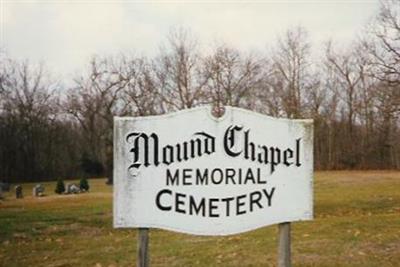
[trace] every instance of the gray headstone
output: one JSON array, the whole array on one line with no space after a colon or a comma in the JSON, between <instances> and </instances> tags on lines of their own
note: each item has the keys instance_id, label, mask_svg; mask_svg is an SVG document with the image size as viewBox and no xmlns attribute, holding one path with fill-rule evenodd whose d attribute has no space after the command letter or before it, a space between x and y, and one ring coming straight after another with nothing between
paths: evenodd
<instances>
[{"instance_id":1,"label":"gray headstone","mask_svg":"<svg viewBox=\"0 0 400 267\"><path fill-rule=\"evenodd\" d=\"M71 183L73 184L67 184L66 187L66 193L69 194L76 194L81 192L80 188L77 184Z\"/></svg>"},{"instance_id":2,"label":"gray headstone","mask_svg":"<svg viewBox=\"0 0 400 267\"><path fill-rule=\"evenodd\" d=\"M70 194L70 188L71 184L70 183L66 183L65 188L64 194L65 193L66 194Z\"/></svg>"},{"instance_id":3,"label":"gray headstone","mask_svg":"<svg viewBox=\"0 0 400 267\"><path fill-rule=\"evenodd\" d=\"M44 195L44 191L45 189L43 185L42 184L38 184L33 187L32 192L33 197L40 197Z\"/></svg>"},{"instance_id":4,"label":"gray headstone","mask_svg":"<svg viewBox=\"0 0 400 267\"><path fill-rule=\"evenodd\" d=\"M3 192L9 192L10 190L10 184L6 182L0 182L0 188L1 188Z\"/></svg>"},{"instance_id":5,"label":"gray headstone","mask_svg":"<svg viewBox=\"0 0 400 267\"><path fill-rule=\"evenodd\" d=\"M65 189L64 194L70 194L69 190L70 186L70 183L66 183L65 185Z\"/></svg>"},{"instance_id":6,"label":"gray headstone","mask_svg":"<svg viewBox=\"0 0 400 267\"><path fill-rule=\"evenodd\" d=\"M16 197L17 199L22 198L23 198L23 194L22 187L21 185L16 185L15 187L15 191Z\"/></svg>"}]
</instances>

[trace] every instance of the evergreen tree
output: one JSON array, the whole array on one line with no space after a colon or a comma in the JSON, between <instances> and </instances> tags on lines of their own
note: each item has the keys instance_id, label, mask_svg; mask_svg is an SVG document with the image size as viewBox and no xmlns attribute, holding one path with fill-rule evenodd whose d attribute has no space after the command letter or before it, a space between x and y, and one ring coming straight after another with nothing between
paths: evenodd
<instances>
[{"instance_id":1,"label":"evergreen tree","mask_svg":"<svg viewBox=\"0 0 400 267\"><path fill-rule=\"evenodd\" d=\"M87 179L85 178L81 178L80 183L80 189L83 191L89 191L89 187L90 187Z\"/></svg>"},{"instance_id":2,"label":"evergreen tree","mask_svg":"<svg viewBox=\"0 0 400 267\"><path fill-rule=\"evenodd\" d=\"M63 180L62 179L58 179L57 182L55 190L55 193L60 194L62 194L65 190L65 185Z\"/></svg>"}]
</instances>

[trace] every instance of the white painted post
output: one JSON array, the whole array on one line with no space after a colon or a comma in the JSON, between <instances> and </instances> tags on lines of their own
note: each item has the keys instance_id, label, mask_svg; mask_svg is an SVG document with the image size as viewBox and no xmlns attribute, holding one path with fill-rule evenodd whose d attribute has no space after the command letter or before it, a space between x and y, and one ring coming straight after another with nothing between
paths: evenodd
<instances>
[{"instance_id":1,"label":"white painted post","mask_svg":"<svg viewBox=\"0 0 400 267\"><path fill-rule=\"evenodd\" d=\"M138 231L138 239L137 258L137 267L147 267L149 266L148 247L148 235L149 229L147 228L139 228Z\"/></svg>"},{"instance_id":2,"label":"white painted post","mask_svg":"<svg viewBox=\"0 0 400 267\"><path fill-rule=\"evenodd\" d=\"M280 223L279 226L279 235L278 256L278 267L291 267L291 257L290 244L291 246L290 238L291 232L290 228L291 226L289 222L284 222L286 223Z\"/></svg>"}]
</instances>

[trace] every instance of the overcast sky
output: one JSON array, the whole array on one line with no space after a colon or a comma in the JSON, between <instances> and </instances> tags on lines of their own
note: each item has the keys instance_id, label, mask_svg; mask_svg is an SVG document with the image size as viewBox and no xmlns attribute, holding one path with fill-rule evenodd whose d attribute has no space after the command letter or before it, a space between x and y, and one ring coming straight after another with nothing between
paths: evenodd
<instances>
[{"instance_id":1,"label":"overcast sky","mask_svg":"<svg viewBox=\"0 0 400 267\"><path fill-rule=\"evenodd\" d=\"M27 58L34 62L43 61L57 75L68 76L82 69L92 54L108 55L123 52L148 55L156 54L159 46L171 28L181 26L191 29L205 48L215 43L224 42L242 50L266 49L267 45L273 43L277 36L291 26L302 25L308 30L314 49L319 49L324 41L332 37L336 42L349 42L361 33L363 27L378 10L378 0L350 1L341 0L331 1L326 0L314 1L254 1L248 2L236 1L232 2L194 1L187 3L167 1L140 2L135 1L19 1L0 0L1 6L1 47L12 58Z\"/></svg>"}]
</instances>

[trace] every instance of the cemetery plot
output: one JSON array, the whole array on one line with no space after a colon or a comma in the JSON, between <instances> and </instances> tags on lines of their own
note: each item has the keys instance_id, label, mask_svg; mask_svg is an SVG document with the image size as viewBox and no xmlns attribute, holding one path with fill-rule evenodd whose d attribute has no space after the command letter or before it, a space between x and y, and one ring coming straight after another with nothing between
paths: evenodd
<instances>
[{"instance_id":1,"label":"cemetery plot","mask_svg":"<svg viewBox=\"0 0 400 267\"><path fill-rule=\"evenodd\" d=\"M136 260L136 246L137 230L112 229L112 187L105 184L106 179L89 180L91 193L85 194L55 194L56 181L42 183L46 190L46 197L35 198L30 194L25 194L23 199L15 199L14 184L10 185L10 192L3 191L3 200L0 200L0 262L2 266L97 266L133 266ZM315 217L313 221L295 223L292 228L293 242L292 246L294 266L397 266L400 261L398 246L400 227L400 172L388 171L331 171L333 172L315 172ZM152 230L150 236L151 266L275 266L277 254L276 225L241 234L223 237L213 237L195 236L160 230ZM23 190L30 193L36 184L24 184ZM79 184L79 180L67 182Z\"/></svg>"}]
</instances>

